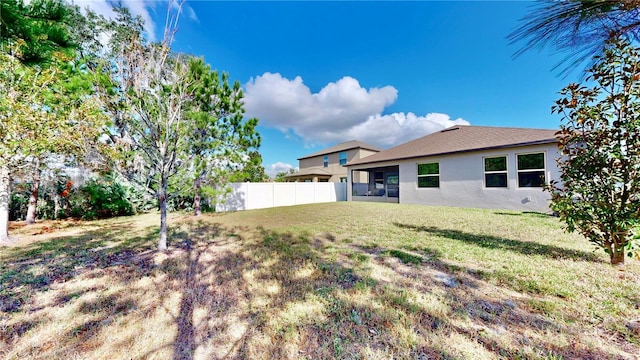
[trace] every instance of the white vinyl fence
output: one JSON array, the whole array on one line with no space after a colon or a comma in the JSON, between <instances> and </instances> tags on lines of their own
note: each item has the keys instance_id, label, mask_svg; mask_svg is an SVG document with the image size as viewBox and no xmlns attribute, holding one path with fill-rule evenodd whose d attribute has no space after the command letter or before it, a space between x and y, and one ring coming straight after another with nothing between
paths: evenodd
<instances>
[{"instance_id":1,"label":"white vinyl fence","mask_svg":"<svg viewBox=\"0 0 640 360\"><path fill-rule=\"evenodd\" d=\"M347 201L347 183L317 182L301 182L281 183L273 182L271 183L234 183L230 184L231 192L227 194L223 202L218 202L215 208L217 212L235 211L297 205L303 204Z\"/></svg>"}]
</instances>

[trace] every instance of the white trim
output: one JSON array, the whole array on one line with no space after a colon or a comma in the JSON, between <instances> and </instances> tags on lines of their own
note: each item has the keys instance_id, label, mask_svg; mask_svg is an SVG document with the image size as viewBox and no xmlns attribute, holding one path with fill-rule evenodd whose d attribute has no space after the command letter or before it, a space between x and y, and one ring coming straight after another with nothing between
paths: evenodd
<instances>
[{"instance_id":1,"label":"white trim","mask_svg":"<svg viewBox=\"0 0 640 360\"><path fill-rule=\"evenodd\" d=\"M509 158L508 154L498 154L496 155L486 155L482 157L482 173L483 189L509 189ZM486 171L485 165L485 159L490 158L498 158L503 156L505 159L505 163L506 169L503 171ZM486 174L506 174L506 186L496 187L488 187L486 183Z\"/></svg>"},{"instance_id":2,"label":"white trim","mask_svg":"<svg viewBox=\"0 0 640 360\"><path fill-rule=\"evenodd\" d=\"M544 176L543 184L547 186L549 179L547 172L547 156L546 151L539 151L520 153L515 153L515 171L516 169L515 176L516 184L518 189L525 189L538 188L536 187L532 187L520 186L519 180L519 176L520 172L526 173L537 172L542 172ZM519 170L518 165L518 157L521 155L532 155L535 154L543 154L543 168L533 169Z\"/></svg>"},{"instance_id":3,"label":"white trim","mask_svg":"<svg viewBox=\"0 0 640 360\"><path fill-rule=\"evenodd\" d=\"M417 189L439 189L440 187L440 178L441 174L440 167L440 161L434 161L436 162L416 163L416 173L417 175L415 184ZM428 165L431 164L437 164L438 166L438 173L436 174L425 174L423 175L419 174L419 166L422 165ZM437 177L438 179L438 186L432 187L429 186L425 187L420 187L419 184L419 178L421 178L422 177Z\"/></svg>"}]
</instances>

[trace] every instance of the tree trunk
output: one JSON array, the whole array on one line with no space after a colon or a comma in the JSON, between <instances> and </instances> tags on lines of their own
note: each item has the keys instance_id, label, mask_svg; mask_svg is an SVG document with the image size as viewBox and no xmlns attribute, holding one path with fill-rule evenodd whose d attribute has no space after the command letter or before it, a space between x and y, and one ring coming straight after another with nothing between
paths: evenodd
<instances>
[{"instance_id":1,"label":"tree trunk","mask_svg":"<svg viewBox=\"0 0 640 360\"><path fill-rule=\"evenodd\" d=\"M194 205L193 203L194 211L194 216L200 216L201 214L201 194L200 196L201 181L199 177L195 180L194 185Z\"/></svg>"},{"instance_id":2,"label":"tree trunk","mask_svg":"<svg viewBox=\"0 0 640 360\"><path fill-rule=\"evenodd\" d=\"M52 196L54 203L54 210L53 219L55 219L57 220L59 212L60 212L60 196L57 192L55 188L54 189L53 193L52 191Z\"/></svg>"},{"instance_id":3,"label":"tree trunk","mask_svg":"<svg viewBox=\"0 0 640 360\"><path fill-rule=\"evenodd\" d=\"M623 249L620 249L620 251L617 251L610 255L611 265L618 266L624 266L625 255Z\"/></svg>"},{"instance_id":4,"label":"tree trunk","mask_svg":"<svg viewBox=\"0 0 640 360\"><path fill-rule=\"evenodd\" d=\"M29 199L26 220L26 224L34 224L36 220L36 214L37 202L39 195L40 176L39 161L36 160L35 168L32 181L30 197Z\"/></svg>"},{"instance_id":5,"label":"tree trunk","mask_svg":"<svg viewBox=\"0 0 640 360\"><path fill-rule=\"evenodd\" d=\"M609 247L610 263L615 266L624 266L625 255L624 251L624 247L618 244L621 244L620 235L616 234L612 236L614 241Z\"/></svg>"},{"instance_id":6,"label":"tree trunk","mask_svg":"<svg viewBox=\"0 0 640 360\"><path fill-rule=\"evenodd\" d=\"M7 166L2 165L0 168L0 243L7 242L9 241L8 232L9 206L9 197L10 177L9 170Z\"/></svg>"},{"instance_id":7,"label":"tree trunk","mask_svg":"<svg viewBox=\"0 0 640 360\"><path fill-rule=\"evenodd\" d=\"M160 190L158 196L160 212L161 217L160 228L160 236L158 244L158 250L163 251L167 249L167 179L162 175Z\"/></svg>"}]
</instances>

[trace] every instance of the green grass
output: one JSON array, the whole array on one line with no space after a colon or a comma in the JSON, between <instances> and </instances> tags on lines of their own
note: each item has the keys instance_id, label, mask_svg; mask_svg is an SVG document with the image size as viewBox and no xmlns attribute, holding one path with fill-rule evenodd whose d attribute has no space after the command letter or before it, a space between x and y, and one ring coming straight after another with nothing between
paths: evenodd
<instances>
[{"instance_id":1,"label":"green grass","mask_svg":"<svg viewBox=\"0 0 640 360\"><path fill-rule=\"evenodd\" d=\"M371 203L332 203L209 215L196 219L182 214L170 217L170 250L165 253L155 252L157 214L74 224L46 224L57 231L38 235L37 228L17 228L14 233L24 239L15 246L0 248L0 357L11 359L48 358L142 358L413 359L561 359L590 358L633 359L640 351L640 336L625 325L640 318L640 263L629 259L624 272L610 266L603 251L594 251L584 238L564 233L558 220L545 214Z\"/></svg>"}]
</instances>

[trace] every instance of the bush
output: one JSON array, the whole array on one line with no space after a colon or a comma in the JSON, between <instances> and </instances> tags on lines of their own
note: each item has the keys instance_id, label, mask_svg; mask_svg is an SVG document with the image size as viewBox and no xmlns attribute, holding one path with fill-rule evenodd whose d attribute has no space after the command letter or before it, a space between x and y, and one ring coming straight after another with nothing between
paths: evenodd
<instances>
[{"instance_id":1,"label":"bush","mask_svg":"<svg viewBox=\"0 0 640 360\"><path fill-rule=\"evenodd\" d=\"M10 210L9 215L9 220L14 221L23 220L26 215L28 205L29 197L29 192L22 189L24 191L16 191L15 188L11 195L9 207Z\"/></svg>"},{"instance_id":2,"label":"bush","mask_svg":"<svg viewBox=\"0 0 640 360\"><path fill-rule=\"evenodd\" d=\"M134 207L129 198L127 189L119 183L108 179L106 180L91 180L83 186L74 194L69 199L71 209L69 215L73 217L77 217L85 219L105 218L128 215L131 215L135 213Z\"/></svg>"}]
</instances>

